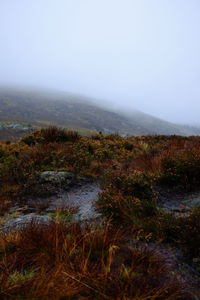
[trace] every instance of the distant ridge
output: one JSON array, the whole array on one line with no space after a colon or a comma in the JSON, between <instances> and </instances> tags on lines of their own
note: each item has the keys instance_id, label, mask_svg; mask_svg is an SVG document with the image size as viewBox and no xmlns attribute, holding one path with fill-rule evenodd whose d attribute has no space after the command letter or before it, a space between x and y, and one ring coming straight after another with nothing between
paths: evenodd
<instances>
[{"instance_id":1,"label":"distant ridge","mask_svg":"<svg viewBox=\"0 0 200 300\"><path fill-rule=\"evenodd\" d=\"M117 132L122 135L152 135L156 134L173 135L183 135L187 136L200 134L200 128L177 125L160 119L138 111L127 112L125 111L114 111L100 107L100 105L96 104L94 99L68 93L53 91L16 88L0 88L0 123L4 122L23 123L39 127L53 125L88 131L100 131L104 133L113 133Z\"/></svg>"}]
</instances>

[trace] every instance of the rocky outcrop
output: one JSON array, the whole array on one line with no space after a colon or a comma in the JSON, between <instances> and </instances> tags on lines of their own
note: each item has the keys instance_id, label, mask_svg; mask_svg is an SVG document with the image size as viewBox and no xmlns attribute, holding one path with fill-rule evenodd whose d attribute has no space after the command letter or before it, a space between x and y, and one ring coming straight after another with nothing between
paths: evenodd
<instances>
[{"instance_id":1,"label":"rocky outcrop","mask_svg":"<svg viewBox=\"0 0 200 300\"><path fill-rule=\"evenodd\" d=\"M37 224L48 225L52 219L49 215L53 215L57 212L72 210L73 218L74 221L78 221L94 219L98 219L102 216L96 211L95 206L96 201L101 190L99 182L90 180L84 177L78 177L78 181L75 181L75 185L71 185L74 178L74 174L67 172L47 171L40 174L40 180L44 186L55 184L60 184L63 188L53 195L46 197L40 197L27 199L25 206L14 205L10 210L10 218L4 220L2 227L4 233L14 232L24 230L29 224ZM17 217L12 217L13 214L18 215ZM65 184L68 188L66 190Z\"/></svg>"},{"instance_id":2,"label":"rocky outcrop","mask_svg":"<svg viewBox=\"0 0 200 300\"><path fill-rule=\"evenodd\" d=\"M39 224L46 225L50 223L52 219L52 218L47 215L28 214L24 215L22 215L16 218L12 218L6 222L5 223L2 227L2 231L7 234L8 233L24 230L26 227L32 224Z\"/></svg>"},{"instance_id":3,"label":"rocky outcrop","mask_svg":"<svg viewBox=\"0 0 200 300\"><path fill-rule=\"evenodd\" d=\"M46 197L39 197L27 200L27 206L25 211L31 211L37 210L37 213L41 213L41 210L44 213L52 213L58 210L66 209L70 208L77 208L78 211L77 216L81 219L86 219L95 218L99 216L99 215L95 209L95 203L98 198L98 194L102 191L101 190L99 183L95 181L85 182L78 181L80 182L71 186L68 190L62 189L57 193L53 195Z\"/></svg>"},{"instance_id":4,"label":"rocky outcrop","mask_svg":"<svg viewBox=\"0 0 200 300\"><path fill-rule=\"evenodd\" d=\"M75 178L75 176L73 173L65 171L43 171L39 176L39 182L44 184L47 183L59 185L68 185L72 184Z\"/></svg>"}]
</instances>

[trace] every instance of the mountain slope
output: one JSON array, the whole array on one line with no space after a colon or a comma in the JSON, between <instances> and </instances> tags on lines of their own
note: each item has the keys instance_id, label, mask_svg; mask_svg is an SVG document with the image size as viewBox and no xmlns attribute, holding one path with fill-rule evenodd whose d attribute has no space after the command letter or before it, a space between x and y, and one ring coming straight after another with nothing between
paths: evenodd
<instances>
[{"instance_id":1,"label":"mountain slope","mask_svg":"<svg viewBox=\"0 0 200 300\"><path fill-rule=\"evenodd\" d=\"M65 93L44 91L12 89L0 88L0 122L26 123L35 126L39 126L56 125L76 129L80 129L92 131L101 131L105 133L110 133L117 132L123 135L137 135L160 134L194 135L194 130L193 129L176 125L137 111L129 112L116 112L104 109L94 104L94 100L80 96Z\"/></svg>"},{"instance_id":2,"label":"mountain slope","mask_svg":"<svg viewBox=\"0 0 200 300\"><path fill-rule=\"evenodd\" d=\"M139 124L140 126L140 130L141 134L147 135L148 134L155 134L172 135L170 134L183 135L188 136L198 134L200 133L197 128L194 127L184 126L172 123L150 115L139 111L136 111L132 112L128 112L122 113L131 123L132 124Z\"/></svg>"}]
</instances>

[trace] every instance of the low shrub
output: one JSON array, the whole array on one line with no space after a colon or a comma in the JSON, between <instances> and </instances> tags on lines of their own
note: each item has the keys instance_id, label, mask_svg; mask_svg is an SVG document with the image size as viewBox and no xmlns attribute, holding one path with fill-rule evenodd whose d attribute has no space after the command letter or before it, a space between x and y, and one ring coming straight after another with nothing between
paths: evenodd
<instances>
[{"instance_id":1,"label":"low shrub","mask_svg":"<svg viewBox=\"0 0 200 300\"><path fill-rule=\"evenodd\" d=\"M191 212L189 216L180 218L179 221L180 230L180 234L178 240L179 245L185 252L190 258L200 258L200 211L200 207L197 207Z\"/></svg>"},{"instance_id":2,"label":"low shrub","mask_svg":"<svg viewBox=\"0 0 200 300\"><path fill-rule=\"evenodd\" d=\"M156 195L153 191L152 184L152 180L141 172L136 171L132 174L128 175L125 173L114 174L110 174L104 178L104 186L106 186L103 192L101 193L97 202L97 206L100 212L102 212L106 217L111 218L114 222L118 222L121 224L135 224L140 223L140 218L150 217L156 215L157 211L156 202Z\"/></svg>"},{"instance_id":3,"label":"low shrub","mask_svg":"<svg viewBox=\"0 0 200 300\"><path fill-rule=\"evenodd\" d=\"M142 200L147 199L145 200L151 199L155 196L153 192L153 178L149 176L142 172L135 170L131 172L133 173L127 174L127 172L113 172L109 171L105 176L103 180L104 184L103 186L107 187L108 186L114 190L115 191L120 191L123 195L130 196L134 196Z\"/></svg>"},{"instance_id":4,"label":"low shrub","mask_svg":"<svg viewBox=\"0 0 200 300\"><path fill-rule=\"evenodd\" d=\"M25 143L26 145L31 146L35 145L37 141L36 137L32 134L25 136L21 139L21 142Z\"/></svg>"},{"instance_id":5,"label":"low shrub","mask_svg":"<svg viewBox=\"0 0 200 300\"><path fill-rule=\"evenodd\" d=\"M200 185L200 153L198 152L190 151L192 152L187 152L179 154L179 155L167 158L164 158L162 162L162 174L159 180L159 183L174 187L180 187L180 188L188 191L193 189Z\"/></svg>"},{"instance_id":6,"label":"low shrub","mask_svg":"<svg viewBox=\"0 0 200 300\"><path fill-rule=\"evenodd\" d=\"M71 130L67 130L63 128L59 128L54 126L49 126L51 127L43 128L39 131L37 131L31 135L27 136L22 139L23 140L21 141L30 146L34 145L37 143L45 144L46 143L58 143L71 142L75 142L80 139L80 134L76 131Z\"/></svg>"}]
</instances>

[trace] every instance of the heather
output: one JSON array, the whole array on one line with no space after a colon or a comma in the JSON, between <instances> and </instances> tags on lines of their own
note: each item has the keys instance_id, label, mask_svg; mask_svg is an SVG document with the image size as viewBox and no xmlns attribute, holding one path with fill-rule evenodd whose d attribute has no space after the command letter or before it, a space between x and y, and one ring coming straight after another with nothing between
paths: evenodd
<instances>
[{"instance_id":1,"label":"heather","mask_svg":"<svg viewBox=\"0 0 200 300\"><path fill-rule=\"evenodd\" d=\"M199 295L196 281L199 275L200 245L200 210L197 204L187 211L180 204L180 211L165 210L163 203L163 193L169 202L172 194L179 198L199 192L200 176L200 137L160 136L122 137L117 134L107 135L95 133L88 137L81 136L76 131L53 127L49 127L35 132L24 137L17 143L0 143L0 206L2 225L10 214L10 210L16 205L26 207L28 198L48 198L63 186L46 187L39 179L42 172L47 171L68 172L73 175L75 186L78 178L84 177L100 183L101 191L96 202L96 209L101 215L101 219L80 221L72 217L75 211L64 209L51 215L52 219L49 224L37 224L33 222L23 230L6 233L2 230L0 241L0 277L1 287L0 294L2 299L134 299L142 300L153 299L196 299ZM189 271L183 272L176 264L188 265L195 275L190 279ZM173 249L175 254L169 255L168 248Z\"/></svg>"}]
</instances>

